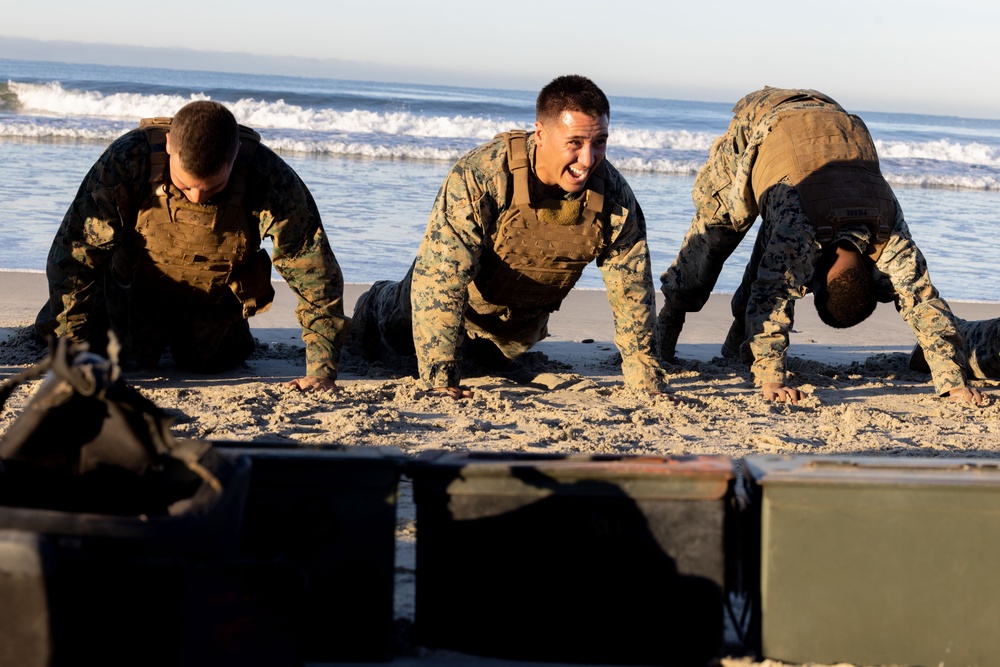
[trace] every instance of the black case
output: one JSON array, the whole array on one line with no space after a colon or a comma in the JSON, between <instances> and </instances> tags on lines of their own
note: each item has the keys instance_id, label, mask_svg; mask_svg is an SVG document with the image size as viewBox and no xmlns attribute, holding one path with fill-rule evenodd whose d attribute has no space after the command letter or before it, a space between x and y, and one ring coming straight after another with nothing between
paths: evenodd
<instances>
[{"instance_id":1,"label":"black case","mask_svg":"<svg viewBox=\"0 0 1000 667\"><path fill-rule=\"evenodd\" d=\"M619 456L450 453L436 452L419 456L410 467L417 513L416 641L425 646L511 659L598 663L701 665L720 653L723 640L723 601L731 574L727 542L732 537L734 468L730 459L719 457L625 457Z\"/></svg>"}]
</instances>

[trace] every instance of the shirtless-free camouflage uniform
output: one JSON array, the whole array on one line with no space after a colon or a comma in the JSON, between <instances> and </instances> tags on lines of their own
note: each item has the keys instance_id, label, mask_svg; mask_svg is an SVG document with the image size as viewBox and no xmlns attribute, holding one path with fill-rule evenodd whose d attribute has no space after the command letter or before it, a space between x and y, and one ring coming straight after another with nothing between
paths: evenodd
<instances>
[{"instance_id":1,"label":"shirtless-free camouflage uniform","mask_svg":"<svg viewBox=\"0 0 1000 667\"><path fill-rule=\"evenodd\" d=\"M355 310L356 335L365 339L365 345L378 344L379 339L401 353L416 353L420 377L426 388L459 386L462 349L479 353L491 349L500 362L514 359L546 337L550 311L493 305L484 300L473 285L483 248L492 242L499 215L513 205L513 177L508 167L506 141L500 137L470 152L453 167L437 196L418 255L407 276L401 282L379 281L360 299ZM609 241L596 261L602 273L615 322L615 343L621 354L625 385L641 390L663 391L666 379L653 348L655 295L646 238L645 220L630 187L617 170L604 161L604 214ZM531 134L526 143L533 173L535 145ZM533 174L529 179L532 188L541 188Z\"/></svg>"},{"instance_id":2,"label":"shirtless-free camouflage uniform","mask_svg":"<svg viewBox=\"0 0 1000 667\"><path fill-rule=\"evenodd\" d=\"M769 189L761 212L752 185L753 168L760 148L780 110L818 108L844 111L840 106L814 91L802 91L803 96L773 107L775 89L766 88L749 95L737 104L727 133L714 141L708 162L699 170L693 190L696 213L674 263L660 277L665 302L658 319L660 356L673 358L676 342L687 312L696 312L705 305L725 262L760 215L763 221L742 284L732 300L734 323L722 351L725 355L739 354L750 364L756 383L786 382L785 359L793 317L794 301L811 291L821 250L814 226L807 217L797 189L782 183ZM924 257L915 244L894 196L895 220L888 241L873 268L880 302L893 302L915 334L931 368L936 391L941 395L965 385L965 358L953 313L931 282ZM841 228L831 242L849 240L864 254L872 240L870 230L863 225Z\"/></svg>"},{"instance_id":3,"label":"shirtless-free camouflage uniform","mask_svg":"<svg viewBox=\"0 0 1000 667\"><path fill-rule=\"evenodd\" d=\"M55 236L47 260L50 300L39 314L35 329L42 335L64 336L77 340L102 339L101 329L117 318L125 300L131 301L131 310L141 309L145 317L130 316L128 320L142 331L115 332L140 344L145 336L162 339L163 326L191 340L176 339L174 344L206 349L191 352L211 366L211 355L228 356L231 333L239 327L249 334L236 297L223 303L176 302L156 293L134 294L111 277L111 259L120 245L137 236L129 233L128 225L135 226L139 207L150 191L150 145L143 130L133 130L114 141L86 175ZM351 321L344 316L342 274L321 223L319 212L305 184L279 156L260 144L253 155L246 178L242 210L251 216L251 224L258 226L261 237L273 240L272 264L298 296L297 314L306 348L306 375L336 379L341 351Z\"/></svg>"},{"instance_id":4,"label":"shirtless-free camouflage uniform","mask_svg":"<svg viewBox=\"0 0 1000 667\"><path fill-rule=\"evenodd\" d=\"M984 320L964 320L957 317L958 331L962 339L967 358L966 371L969 376L978 379L1000 379L1000 318ZM925 372L930 371L922 349L918 344L911 354L910 367Z\"/></svg>"}]
</instances>

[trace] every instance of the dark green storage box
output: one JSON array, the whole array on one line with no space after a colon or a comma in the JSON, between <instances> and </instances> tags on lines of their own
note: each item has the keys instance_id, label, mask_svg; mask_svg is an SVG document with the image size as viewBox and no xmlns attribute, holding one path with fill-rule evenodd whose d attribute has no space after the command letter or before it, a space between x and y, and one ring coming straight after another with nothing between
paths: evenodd
<instances>
[{"instance_id":1,"label":"dark green storage box","mask_svg":"<svg viewBox=\"0 0 1000 667\"><path fill-rule=\"evenodd\" d=\"M932 458L753 456L745 458L745 476L749 492L748 531L759 530L760 545L748 552L748 562L760 576L754 587L762 656L797 664L806 662L959 667L1000 664L996 630L1000 625L1000 574L996 556L1000 535L1000 467L989 460Z\"/></svg>"},{"instance_id":2,"label":"dark green storage box","mask_svg":"<svg viewBox=\"0 0 1000 667\"><path fill-rule=\"evenodd\" d=\"M451 453L435 452L419 456L409 467L417 513L415 638L421 645L509 659L622 664L704 664L721 651L723 636L723 601L728 582L727 553L735 476L732 460L720 457L624 457L620 456Z\"/></svg>"},{"instance_id":3,"label":"dark green storage box","mask_svg":"<svg viewBox=\"0 0 1000 667\"><path fill-rule=\"evenodd\" d=\"M35 533L12 530L0 530L0 664L22 667L49 667L52 663L53 641L47 579L50 574L49 553L44 537Z\"/></svg>"},{"instance_id":4,"label":"dark green storage box","mask_svg":"<svg viewBox=\"0 0 1000 667\"><path fill-rule=\"evenodd\" d=\"M257 585L281 590L281 582L298 577L302 590L278 600L277 616L284 618L293 629L301 657L308 662L354 661L382 661L392 659L394 644L394 591L396 507L399 481L406 459L399 449L387 447L306 446L284 443L222 441L212 443L225 454L248 457L252 464L241 538L241 553L255 562L274 563L272 570L258 569Z\"/></svg>"}]
</instances>

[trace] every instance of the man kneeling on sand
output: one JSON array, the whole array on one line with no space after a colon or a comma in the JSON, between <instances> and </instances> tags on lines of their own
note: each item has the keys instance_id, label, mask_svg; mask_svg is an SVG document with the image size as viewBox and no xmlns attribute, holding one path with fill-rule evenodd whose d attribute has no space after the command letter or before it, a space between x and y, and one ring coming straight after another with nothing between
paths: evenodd
<instances>
[{"instance_id":1,"label":"man kneeling on sand","mask_svg":"<svg viewBox=\"0 0 1000 667\"><path fill-rule=\"evenodd\" d=\"M288 164L263 144L255 131L239 125L231 112L218 102L194 101L181 108L173 118L148 119L112 143L87 174L52 243L47 264L49 299L36 318L36 333L87 342L95 352L105 353L109 328L123 345L125 358L145 368L155 369L167 348L180 369L213 373L236 367L255 350L247 318L268 308L275 293L271 284L271 262L300 298L297 313L306 347L306 375L287 383L303 391L335 389L340 354L350 323L343 310L343 278L311 194ZM260 245L265 237L273 241L272 257Z\"/></svg>"}]
</instances>

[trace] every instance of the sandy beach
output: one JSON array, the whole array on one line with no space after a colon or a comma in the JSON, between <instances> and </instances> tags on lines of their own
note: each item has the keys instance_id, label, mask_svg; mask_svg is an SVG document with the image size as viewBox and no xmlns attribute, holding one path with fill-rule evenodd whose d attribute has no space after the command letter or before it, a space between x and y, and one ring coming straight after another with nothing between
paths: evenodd
<instances>
[{"instance_id":1,"label":"sandy beach","mask_svg":"<svg viewBox=\"0 0 1000 667\"><path fill-rule=\"evenodd\" d=\"M871 320L850 330L834 330L820 323L808 299L799 304L790 353L790 368L807 397L796 406L764 402L745 367L716 357L730 322L728 296L714 296L702 313L692 314L678 344L679 365L669 367L671 390L681 403L630 391L622 387L610 309L601 291L574 291L551 320L551 337L537 346L515 373L466 378L475 397L460 402L422 392L411 372L343 356L338 392L303 394L282 385L305 371L300 330L293 316L294 296L282 282L273 309L250 321L261 348L244 368L219 376L196 376L165 368L155 373L127 373L125 379L174 418L174 435L185 438L289 441L364 446L396 446L409 456L432 449L514 452L640 454L710 454L738 458L760 453L870 454L900 456L995 457L1000 453L1000 394L992 381L976 383L990 398L981 409L937 398L927 376L909 371L906 363L915 338L891 305L882 303ZM36 349L26 344L23 333L46 297L44 274L0 272L0 378L18 372L35 361ZM404 488L399 510L401 587L412 584L412 519L412 506ZM1000 305L975 303L951 303L956 314L969 320L1000 316ZM0 433L4 433L37 385L18 388L0 418ZM349 314L364 285L348 285L345 300ZM412 614L412 599L402 594L397 604L397 615ZM727 664L752 664L734 659Z\"/></svg>"},{"instance_id":2,"label":"sandy beach","mask_svg":"<svg viewBox=\"0 0 1000 667\"><path fill-rule=\"evenodd\" d=\"M276 438L306 443L337 442L347 445L397 446L410 455L426 449L478 449L502 451L674 454L721 454L736 458L753 453L851 453L985 457L1000 454L1000 395L992 396L993 382L978 383L992 398L988 406L974 409L936 397L928 376L909 371L905 363L916 339L890 304L881 304L871 320L853 329L836 330L819 323L808 297L799 305L790 351L790 368L808 396L796 406L764 402L746 368L717 357L730 321L728 296L714 296L703 311L690 316L677 347L681 364L669 367L671 388L681 405L626 390L622 385L610 309L601 291L574 291L551 320L551 337L534 348L515 375L465 378L475 397L459 402L423 393L411 373L343 355L338 393L303 394L282 385L305 371L300 330L293 316L294 295L280 282L275 307L250 321L261 348L244 368L216 376L189 375L166 367L154 373L128 373L127 380L174 416L177 437L251 439ZM9 375L34 361L16 334L32 321L46 294L42 273L0 273L0 374ZM977 319L1000 316L1000 307L992 304L952 303L960 317ZM16 393L0 421L3 430L32 391L30 387ZM345 300L349 314L364 285L347 285Z\"/></svg>"}]
</instances>

